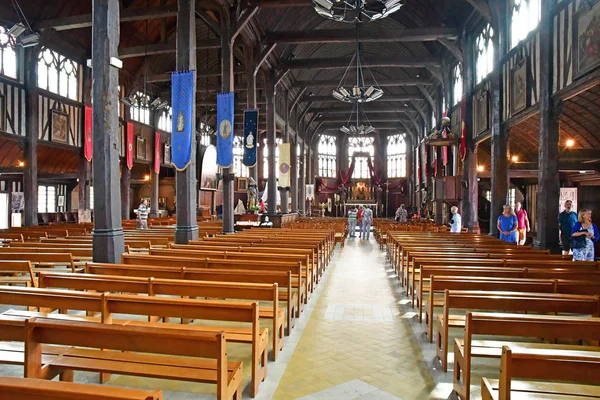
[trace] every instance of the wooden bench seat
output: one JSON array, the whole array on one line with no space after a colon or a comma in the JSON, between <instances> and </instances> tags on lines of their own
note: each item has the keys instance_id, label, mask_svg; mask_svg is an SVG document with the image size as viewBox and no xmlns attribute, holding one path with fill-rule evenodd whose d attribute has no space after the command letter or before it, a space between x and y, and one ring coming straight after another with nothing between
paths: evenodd
<instances>
[{"instance_id":1,"label":"wooden bench seat","mask_svg":"<svg viewBox=\"0 0 600 400\"><path fill-rule=\"evenodd\" d=\"M194 298L202 297L209 298L225 298L229 299L267 301L273 304L271 308L259 308L259 318L267 318L273 320L273 360L277 359L278 352L283 349L284 339L284 331L285 309L279 307L279 292L277 284L215 282L129 277L87 274L39 273L39 288L66 288L78 290L88 290L102 292L113 292L145 294L151 296L172 295Z\"/></svg>"},{"instance_id":2,"label":"wooden bench seat","mask_svg":"<svg viewBox=\"0 0 600 400\"><path fill-rule=\"evenodd\" d=\"M268 341L268 330L259 328L259 308L257 303L169 298L162 297L112 294L49 289L0 287L0 304L17 305L41 308L43 312L58 310L64 315L69 310L78 310L100 314L101 322L108 324L115 324L133 326L168 327L193 332L199 331L210 332L226 332L230 341L252 345L252 394L256 395L259 386L266 376ZM171 318L191 319L251 323L251 328L195 325L175 325L135 320L122 320L113 319L114 313L156 317L163 317L166 322ZM17 317L50 316L49 314L36 314L26 311L10 310L4 314Z\"/></svg>"},{"instance_id":3,"label":"wooden bench seat","mask_svg":"<svg viewBox=\"0 0 600 400\"><path fill-rule=\"evenodd\" d=\"M33 272L38 272L46 270L55 270L55 267L64 267L72 272L75 272L75 266L73 258L70 253L59 253L51 252L53 253L20 252L12 248L10 252L4 252L0 253L0 260L13 261L28 261L32 264Z\"/></svg>"},{"instance_id":4,"label":"wooden bench seat","mask_svg":"<svg viewBox=\"0 0 600 400\"><path fill-rule=\"evenodd\" d=\"M464 339L454 339L454 390L462 400L470 400L470 383L472 358L478 356L500 358L502 346L510 345L526 347L530 349L551 348L559 350L573 350L577 347L573 345L558 345L542 343L524 344L520 342L494 341L476 341L477 347L472 346L474 335L480 335L504 337L523 338L525 342L534 338L544 338L551 341L558 339L577 341L585 341L596 346L600 337L600 318L566 316L534 315L468 312L466 316ZM594 347L594 351L600 351L600 348Z\"/></svg>"},{"instance_id":5,"label":"wooden bench seat","mask_svg":"<svg viewBox=\"0 0 600 400\"><path fill-rule=\"evenodd\" d=\"M228 362L227 357L226 335L222 333L210 333L199 331L182 331L175 329L151 327L105 325L91 322L65 321L40 318L22 319L22 329L23 340L26 344L24 374L26 378L51 379L60 373L62 380L72 381L74 370L96 372L108 374L116 373L120 374L217 384L217 399L232 399L241 400L242 362ZM71 349L47 361L43 359L43 348L44 344L67 346ZM4 329L5 317L0 317L0 326ZM14 330L14 318L8 321Z\"/></svg>"},{"instance_id":6,"label":"wooden bench seat","mask_svg":"<svg viewBox=\"0 0 600 400\"><path fill-rule=\"evenodd\" d=\"M158 390L143 390L90 385L78 383L41 380L35 380L26 378L0 377L0 400L29 400L33 399L38 400L79 400L83 399L88 400L160 400L163 398L162 391Z\"/></svg>"},{"instance_id":7,"label":"wooden bench seat","mask_svg":"<svg viewBox=\"0 0 600 400\"><path fill-rule=\"evenodd\" d=\"M495 310L507 312L561 313L570 314L580 314L588 316L598 316L600 312L600 296L575 295L548 293L502 292L478 291L465 291L445 290L443 314L436 316L436 356L441 360L443 372L447 371L447 362L449 347L449 328L465 327L462 315L450 315L450 310Z\"/></svg>"},{"instance_id":8,"label":"wooden bench seat","mask_svg":"<svg viewBox=\"0 0 600 400\"><path fill-rule=\"evenodd\" d=\"M0 284L4 285L23 284L27 286L36 287L37 283L30 261L0 261Z\"/></svg>"},{"instance_id":9,"label":"wooden bench seat","mask_svg":"<svg viewBox=\"0 0 600 400\"><path fill-rule=\"evenodd\" d=\"M600 383L600 353L597 349L576 349L570 350L549 348L535 349L512 346L502 346L500 379L496 380L482 379L482 400L491 400L530 399L538 398L564 400L573 398L582 399L600 399L600 386L591 386Z\"/></svg>"}]
</instances>

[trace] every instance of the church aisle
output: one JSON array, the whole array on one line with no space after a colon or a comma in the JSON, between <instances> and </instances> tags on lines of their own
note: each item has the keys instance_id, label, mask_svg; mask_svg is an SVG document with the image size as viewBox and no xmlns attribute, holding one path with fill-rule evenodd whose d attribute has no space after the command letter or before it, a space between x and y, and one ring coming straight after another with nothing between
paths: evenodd
<instances>
[{"instance_id":1,"label":"church aisle","mask_svg":"<svg viewBox=\"0 0 600 400\"><path fill-rule=\"evenodd\" d=\"M426 399L435 385L421 352L403 308L395 297L384 265L388 263L384 252L380 251L375 240L362 241L357 238L349 238L344 249L336 251L336 260L330 266L318 301L273 397L275 400L298 399L308 400L323 399Z\"/></svg>"}]
</instances>

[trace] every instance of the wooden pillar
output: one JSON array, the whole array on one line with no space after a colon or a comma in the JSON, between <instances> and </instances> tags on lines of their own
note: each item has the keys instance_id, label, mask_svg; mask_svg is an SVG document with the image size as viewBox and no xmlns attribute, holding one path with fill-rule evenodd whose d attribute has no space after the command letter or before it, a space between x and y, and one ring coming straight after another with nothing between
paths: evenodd
<instances>
[{"instance_id":1,"label":"wooden pillar","mask_svg":"<svg viewBox=\"0 0 600 400\"><path fill-rule=\"evenodd\" d=\"M187 244L189 240L198 239L198 230L196 214L197 204L197 196L196 157L197 153L196 136L192 133L191 156L191 162L185 170L176 172L176 219L175 242L179 244ZM195 0L178 0L176 43L176 71L196 70L196 49ZM191 132L196 132L196 97L195 91L192 100ZM195 76L192 84L196 87L196 80Z\"/></svg>"},{"instance_id":2,"label":"wooden pillar","mask_svg":"<svg viewBox=\"0 0 600 400\"><path fill-rule=\"evenodd\" d=\"M257 104L256 89L256 76L254 73L255 62L253 46L249 45L245 47L244 57L245 56L246 75L247 95L247 108L256 108ZM258 150L257 153L257 164L253 167L249 167L249 177L253 178L258 184L258 165L261 160L258 156ZM256 146L260 146L259 145L258 124L257 120L257 131L255 135L256 139ZM259 113L259 119L260 117L260 111Z\"/></svg>"},{"instance_id":3,"label":"wooden pillar","mask_svg":"<svg viewBox=\"0 0 600 400\"><path fill-rule=\"evenodd\" d=\"M274 70L270 72L266 87L266 113L268 160L268 190L267 211L270 215L276 213L277 185L276 145L275 103L275 72Z\"/></svg>"},{"instance_id":4,"label":"wooden pillar","mask_svg":"<svg viewBox=\"0 0 600 400\"><path fill-rule=\"evenodd\" d=\"M540 27L540 88L539 114L540 118L538 164L538 186L536 228L537 235L533 245L538 249L549 249L558 251L558 224L557 219L560 190L558 161L559 155L559 123L562 103L555 104L552 98L554 67L553 63L554 49L552 42L553 23L552 10L556 4L556 0L550 0L542 4Z\"/></svg>"},{"instance_id":5,"label":"wooden pillar","mask_svg":"<svg viewBox=\"0 0 600 400\"><path fill-rule=\"evenodd\" d=\"M283 108L282 112L284 120L285 125L283 128L283 143L290 143L289 136L289 99L287 91L283 92L284 97ZM289 213L288 200L288 193L290 189L289 187L280 189L281 209L282 214ZM290 173L291 176L291 170Z\"/></svg>"},{"instance_id":6,"label":"wooden pillar","mask_svg":"<svg viewBox=\"0 0 600 400\"><path fill-rule=\"evenodd\" d=\"M505 1L500 1L493 5L493 24L494 34L493 38L494 60L494 70L491 75L492 96L491 152L491 196L490 219L490 235L495 236L499 234L496 224L497 219L502 213L507 198L509 179L508 170L507 147L508 137L507 130L502 120L503 116L503 76L500 61L506 52L507 42L506 28L507 24L506 17L506 6Z\"/></svg>"},{"instance_id":7,"label":"wooden pillar","mask_svg":"<svg viewBox=\"0 0 600 400\"><path fill-rule=\"evenodd\" d=\"M39 122L38 115L39 101L37 85L37 62L40 49L36 47L27 50L25 57L29 68L26 77L27 98L26 107L26 123L27 127L26 134L26 139L24 149L25 166L23 172L24 210L24 226L34 226L38 225L38 208L37 149L37 144L39 132Z\"/></svg>"},{"instance_id":8,"label":"wooden pillar","mask_svg":"<svg viewBox=\"0 0 600 400\"><path fill-rule=\"evenodd\" d=\"M299 176L298 205L298 209L299 215L304 216L306 213L306 194L305 190L306 186L306 180L305 167L306 163L305 148L305 144L303 139L300 139L299 167ZM300 124L302 130L304 124ZM300 132L298 130L298 136L300 136Z\"/></svg>"},{"instance_id":9,"label":"wooden pillar","mask_svg":"<svg viewBox=\"0 0 600 400\"><path fill-rule=\"evenodd\" d=\"M477 147L474 140L473 119L473 97L472 93L474 81L474 66L475 60L473 54L473 43L468 36L463 36L462 40L463 46L463 91L466 95L465 102L465 116L461 116L465 122L466 132L466 154L462 166L462 218L464 226L468 228L470 232L480 233L478 214L478 189L477 162Z\"/></svg>"},{"instance_id":10,"label":"wooden pillar","mask_svg":"<svg viewBox=\"0 0 600 400\"><path fill-rule=\"evenodd\" d=\"M96 106L93 109L93 145L94 161L93 165L94 187L94 219L93 242L93 261L98 262L118 263L124 250L124 238L121 220L119 184L119 159L118 80L119 70L110 64L111 57L118 57L119 31L119 0L93 0L92 50L92 91Z\"/></svg>"},{"instance_id":11,"label":"wooden pillar","mask_svg":"<svg viewBox=\"0 0 600 400\"><path fill-rule=\"evenodd\" d=\"M234 90L234 72L233 60L234 62L230 14L226 7L222 7L220 15L221 29L221 87L222 93L228 93ZM235 177L233 169L231 167L222 169L223 177L223 233L234 233L234 181Z\"/></svg>"},{"instance_id":12,"label":"wooden pillar","mask_svg":"<svg viewBox=\"0 0 600 400\"><path fill-rule=\"evenodd\" d=\"M434 220L436 224L444 224L443 205L443 198L437 195L444 195L439 193L438 184L442 184L443 170L442 154L441 147L437 146L432 148L432 151L435 152L435 170L434 183L433 187L436 193L432 193L435 199L435 211ZM436 108L435 112L436 118L436 126L431 128L441 128L441 120L443 113L442 106L443 93L443 89L440 85L436 91L436 97L435 102Z\"/></svg>"},{"instance_id":13,"label":"wooden pillar","mask_svg":"<svg viewBox=\"0 0 600 400\"><path fill-rule=\"evenodd\" d=\"M294 113L294 117L291 121L294 125L295 136L293 141L290 141L291 145L291 189L291 208L290 212L294 213L298 212L298 158L297 145L299 140L299 136L297 118L298 113L296 108Z\"/></svg>"},{"instance_id":14,"label":"wooden pillar","mask_svg":"<svg viewBox=\"0 0 600 400\"><path fill-rule=\"evenodd\" d=\"M131 202L130 195L130 188L131 172L127 166L125 160L123 160L121 168L120 186L121 196L121 220L130 220L131 211L130 206Z\"/></svg>"}]
</instances>

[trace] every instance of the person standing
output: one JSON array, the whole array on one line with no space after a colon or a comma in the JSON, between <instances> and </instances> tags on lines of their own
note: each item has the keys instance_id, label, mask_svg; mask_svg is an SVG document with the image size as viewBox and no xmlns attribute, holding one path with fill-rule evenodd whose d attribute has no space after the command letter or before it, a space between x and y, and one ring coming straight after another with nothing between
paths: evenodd
<instances>
[{"instance_id":1,"label":"person standing","mask_svg":"<svg viewBox=\"0 0 600 400\"><path fill-rule=\"evenodd\" d=\"M404 204L403 204L397 209L396 214L396 221L401 222L407 222L407 216L408 214L406 208Z\"/></svg>"},{"instance_id":2,"label":"person standing","mask_svg":"<svg viewBox=\"0 0 600 400\"><path fill-rule=\"evenodd\" d=\"M357 221L359 228L359 238L362 238L363 232L362 217L364 210L362 205L360 205L357 214Z\"/></svg>"},{"instance_id":3,"label":"person standing","mask_svg":"<svg viewBox=\"0 0 600 400\"><path fill-rule=\"evenodd\" d=\"M559 233L560 243L562 247L562 255L568 255L571 249L571 235L574 225L578 222L577 213L573 211L571 211L572 207L572 200L567 200L564 204L564 210L560 213L558 218L559 226Z\"/></svg>"},{"instance_id":4,"label":"person standing","mask_svg":"<svg viewBox=\"0 0 600 400\"><path fill-rule=\"evenodd\" d=\"M350 235L350 237L355 237L356 226L357 222L357 218L358 210L354 207L348 211L348 220Z\"/></svg>"},{"instance_id":5,"label":"person standing","mask_svg":"<svg viewBox=\"0 0 600 400\"><path fill-rule=\"evenodd\" d=\"M147 218L148 220L148 202L145 198L139 206L138 205L137 214L139 226L140 229L148 229Z\"/></svg>"},{"instance_id":6,"label":"person standing","mask_svg":"<svg viewBox=\"0 0 600 400\"><path fill-rule=\"evenodd\" d=\"M453 233L460 233L462 229L462 219L460 214L458 214L458 207L456 206L452 206L454 207L451 207L452 218L450 222L450 231Z\"/></svg>"},{"instance_id":7,"label":"person standing","mask_svg":"<svg viewBox=\"0 0 600 400\"><path fill-rule=\"evenodd\" d=\"M362 217L362 226L363 224L362 230L363 230L362 234L362 238L366 240L369 240L370 236L370 230L373 216L373 212L371 208L367 207L366 207L363 212Z\"/></svg>"},{"instance_id":8,"label":"person standing","mask_svg":"<svg viewBox=\"0 0 600 400\"><path fill-rule=\"evenodd\" d=\"M526 233L530 231L530 224L527 213L522 207L522 202L516 202L515 207L515 216L517 217L518 227L517 226L518 240L517 245L524 245L526 241Z\"/></svg>"},{"instance_id":9,"label":"person standing","mask_svg":"<svg viewBox=\"0 0 600 400\"><path fill-rule=\"evenodd\" d=\"M597 224L592 223L592 211L588 209L583 209L579 211L578 218L578 222L575 223L572 230L571 238L576 238L585 237L584 241L576 240L572 243L573 257L574 261L595 261L594 246L600 239L600 234L596 225ZM576 242L582 242L580 244Z\"/></svg>"},{"instance_id":10,"label":"person standing","mask_svg":"<svg viewBox=\"0 0 600 400\"><path fill-rule=\"evenodd\" d=\"M518 223L517 218L512 210L512 207L508 205L504 205L503 209L503 213L499 217L497 223L497 228L500 233L499 238L509 243L517 243L517 229Z\"/></svg>"}]
</instances>

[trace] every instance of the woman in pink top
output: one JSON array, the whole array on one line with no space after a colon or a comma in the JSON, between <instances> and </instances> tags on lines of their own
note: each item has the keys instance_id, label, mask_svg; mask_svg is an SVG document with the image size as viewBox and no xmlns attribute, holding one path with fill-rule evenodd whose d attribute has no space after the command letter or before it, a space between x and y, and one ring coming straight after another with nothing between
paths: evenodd
<instances>
[{"instance_id":1,"label":"woman in pink top","mask_svg":"<svg viewBox=\"0 0 600 400\"><path fill-rule=\"evenodd\" d=\"M526 232L530 232L530 224L527 213L522 207L521 201L515 204L515 214L517 218L518 225L517 228L518 235L517 242L518 245L524 245L526 240Z\"/></svg>"}]
</instances>

